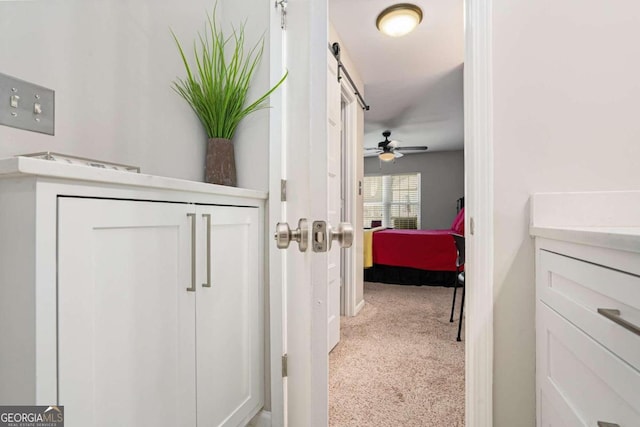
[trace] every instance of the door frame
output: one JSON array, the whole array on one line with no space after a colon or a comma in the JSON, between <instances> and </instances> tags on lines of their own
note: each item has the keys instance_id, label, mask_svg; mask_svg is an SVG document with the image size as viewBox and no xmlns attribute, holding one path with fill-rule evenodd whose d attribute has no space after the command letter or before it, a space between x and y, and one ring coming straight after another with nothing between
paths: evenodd
<instances>
[{"instance_id":1,"label":"door frame","mask_svg":"<svg viewBox=\"0 0 640 427\"><path fill-rule=\"evenodd\" d=\"M466 216L465 221L467 256L465 268L468 284L467 291L465 327L465 418L467 426L493 426L493 346L494 266L493 133L492 10L492 0L465 0L465 52L464 75L465 156L465 194Z\"/></svg>"},{"instance_id":2,"label":"door frame","mask_svg":"<svg viewBox=\"0 0 640 427\"><path fill-rule=\"evenodd\" d=\"M286 79L284 84L269 96L269 191L264 230L266 231L264 252L267 258L265 276L265 295L269 295L265 303L265 311L268 315L268 335L265 339L266 346L265 351L265 380L268 385L269 397L264 399L270 401L270 423L274 426L287 426L286 414L287 410L287 382L283 374L283 355L287 354L286 338L286 307L285 276L287 257L287 251L278 250L272 239L276 221L291 221L287 217L281 195L282 189L282 180L286 178L286 173L284 153L286 149L285 140L286 101L287 85ZM285 57L284 56L286 39L281 28L281 16L279 8L271 7L269 21L269 80L271 88L281 79Z\"/></svg>"}]
</instances>

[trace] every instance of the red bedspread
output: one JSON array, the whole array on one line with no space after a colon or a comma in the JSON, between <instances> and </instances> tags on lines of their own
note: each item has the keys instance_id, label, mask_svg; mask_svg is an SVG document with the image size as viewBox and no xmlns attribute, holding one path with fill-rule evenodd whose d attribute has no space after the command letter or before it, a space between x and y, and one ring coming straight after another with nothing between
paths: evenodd
<instances>
[{"instance_id":1,"label":"red bedspread","mask_svg":"<svg viewBox=\"0 0 640 427\"><path fill-rule=\"evenodd\" d=\"M407 267L425 270L440 271L456 271L456 262L457 254L454 240L451 236L452 230L384 230L373 233L373 263L391 266Z\"/></svg>"}]
</instances>

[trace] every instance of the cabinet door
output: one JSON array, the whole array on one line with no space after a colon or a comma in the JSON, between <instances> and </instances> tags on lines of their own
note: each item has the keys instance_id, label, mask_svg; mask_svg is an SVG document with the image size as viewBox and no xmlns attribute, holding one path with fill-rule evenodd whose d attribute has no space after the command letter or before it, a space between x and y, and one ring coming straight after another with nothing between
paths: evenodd
<instances>
[{"instance_id":1,"label":"cabinet door","mask_svg":"<svg viewBox=\"0 0 640 427\"><path fill-rule=\"evenodd\" d=\"M182 204L68 198L60 198L58 225L58 287L59 405L65 405L66 425L70 427L127 426L196 426L195 365L195 292L186 291L192 280L192 219L187 214L194 207Z\"/></svg>"},{"instance_id":2,"label":"cabinet door","mask_svg":"<svg viewBox=\"0 0 640 427\"><path fill-rule=\"evenodd\" d=\"M263 344L263 296L259 258L261 243L258 208L214 207L198 207L197 216L204 232L198 233L200 241L198 245L203 261L199 262L202 281L198 283L196 315L197 345L197 380L198 426L235 426L242 425L263 406Z\"/></svg>"}]
</instances>

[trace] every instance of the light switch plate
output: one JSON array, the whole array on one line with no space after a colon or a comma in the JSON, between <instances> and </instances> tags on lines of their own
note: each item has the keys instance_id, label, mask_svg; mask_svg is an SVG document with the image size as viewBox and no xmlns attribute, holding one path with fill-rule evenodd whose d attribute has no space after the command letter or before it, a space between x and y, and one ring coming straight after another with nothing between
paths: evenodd
<instances>
[{"instance_id":1,"label":"light switch plate","mask_svg":"<svg viewBox=\"0 0 640 427\"><path fill-rule=\"evenodd\" d=\"M55 92L50 89L0 73L0 124L30 131L54 135L55 111Z\"/></svg>"}]
</instances>

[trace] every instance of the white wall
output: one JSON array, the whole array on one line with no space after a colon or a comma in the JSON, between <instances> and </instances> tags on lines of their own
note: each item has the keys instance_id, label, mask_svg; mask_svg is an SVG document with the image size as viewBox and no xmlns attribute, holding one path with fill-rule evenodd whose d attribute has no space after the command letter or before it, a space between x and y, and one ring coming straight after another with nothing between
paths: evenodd
<instances>
[{"instance_id":1,"label":"white wall","mask_svg":"<svg viewBox=\"0 0 640 427\"><path fill-rule=\"evenodd\" d=\"M456 200L464 195L464 153L461 149L457 151L409 154L393 162L382 162L376 157L365 157L365 175L397 174L415 172L421 172L421 229L449 229L457 213L456 208Z\"/></svg>"},{"instance_id":2,"label":"white wall","mask_svg":"<svg viewBox=\"0 0 640 427\"><path fill-rule=\"evenodd\" d=\"M186 103L171 88L171 81L185 73L168 28L176 32L183 44L190 45L197 31L204 29L205 13L212 10L214 2L201 0L185 2L170 0L107 1L103 0L38 0L28 1L0 2L0 71L56 90L56 136L48 136L0 126L0 157L40 151L51 151L141 166L144 173L148 173L201 181L203 177L206 136L199 122ZM239 186L267 190L268 165L256 159L263 159L268 145L268 123L266 111L247 119L235 140L237 155ZM257 2L249 0L235 1L227 0L219 4L219 15L238 23L248 17L248 39L253 40L268 29L268 5L257 6ZM268 51L267 60L258 72L257 85L261 85L268 76ZM257 126L258 131L247 130Z\"/></svg>"},{"instance_id":3,"label":"white wall","mask_svg":"<svg viewBox=\"0 0 640 427\"><path fill-rule=\"evenodd\" d=\"M530 193L544 191L619 190L640 188L640 122L638 118L640 91L640 4L635 0L608 2L593 0L493 0L493 43L495 207L494 427L535 426L534 355L534 248L528 233L529 212L528 199Z\"/></svg>"},{"instance_id":4,"label":"white wall","mask_svg":"<svg viewBox=\"0 0 640 427\"><path fill-rule=\"evenodd\" d=\"M269 118L270 110L267 108L254 113L245 118L239 126L233 139L236 159L238 186L248 188L269 191ZM270 79L269 72L270 67L269 56L269 15L274 3L267 1L245 0L217 0L221 15L226 24L224 28L230 28L230 23L238 28L241 22L246 22L245 32L248 46L253 46L261 37L265 36L264 50L261 62L255 73L248 95L248 101L252 102L270 89L269 83Z\"/></svg>"},{"instance_id":5,"label":"white wall","mask_svg":"<svg viewBox=\"0 0 640 427\"><path fill-rule=\"evenodd\" d=\"M356 234L353 245L351 250L358 254L363 254L363 202L362 195L357 193L358 186L357 181L362 181L364 174L364 164L362 156L364 140L364 115L366 112L360 108L358 103L356 110L356 145L355 149L356 157L354 160L355 166L356 186L352 189L355 193L355 222L352 224L356 230ZM351 77L363 96L364 96L364 85L357 68L351 59L348 48L343 43L334 27L330 23L329 28L329 44L331 45L336 42L340 43L341 51L341 60L347 69ZM364 299L363 264L363 256L356 256L355 270L356 272L356 304L358 304Z\"/></svg>"}]
</instances>

